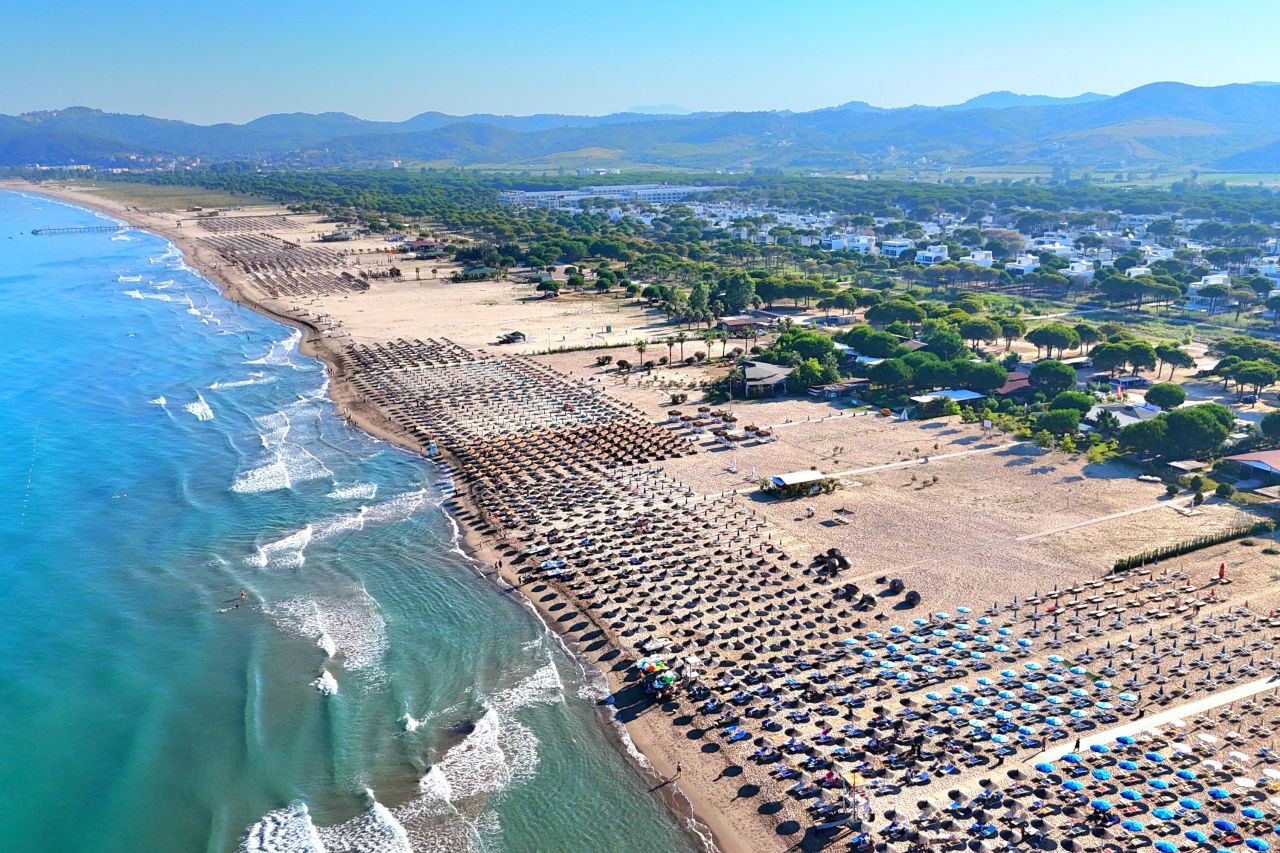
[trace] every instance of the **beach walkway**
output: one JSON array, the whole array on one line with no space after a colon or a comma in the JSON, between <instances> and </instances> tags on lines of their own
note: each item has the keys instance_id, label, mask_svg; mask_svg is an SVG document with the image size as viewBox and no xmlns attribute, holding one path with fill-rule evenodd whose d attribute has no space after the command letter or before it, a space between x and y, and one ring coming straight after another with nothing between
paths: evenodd
<instances>
[{"instance_id":1,"label":"beach walkway","mask_svg":"<svg viewBox=\"0 0 1280 853\"><path fill-rule=\"evenodd\" d=\"M1177 510L1174 505L1168 502L1160 502L1132 509L1101 516L1067 525L1031 533L1016 537L1013 541L1028 541L1106 522L1166 507Z\"/></svg>"},{"instance_id":2,"label":"beach walkway","mask_svg":"<svg viewBox=\"0 0 1280 853\"><path fill-rule=\"evenodd\" d=\"M1280 683L1280 676L1270 676L1245 683L1192 702L1177 706L1150 716L1108 729L1097 731L1081 737L1079 749L1086 750L1093 744L1113 744L1117 737L1136 734L1174 721L1195 717L1221 706L1246 699L1254 695L1275 689ZM1074 741L1069 738L1036 756L1029 763L1045 761L1050 762L1076 750Z\"/></svg>"}]
</instances>

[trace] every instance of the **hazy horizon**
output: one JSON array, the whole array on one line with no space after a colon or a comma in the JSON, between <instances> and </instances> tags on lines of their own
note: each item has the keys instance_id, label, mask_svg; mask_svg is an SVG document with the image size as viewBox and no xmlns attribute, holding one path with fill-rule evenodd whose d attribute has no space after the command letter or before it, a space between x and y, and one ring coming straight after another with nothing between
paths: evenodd
<instances>
[{"instance_id":1,"label":"hazy horizon","mask_svg":"<svg viewBox=\"0 0 1280 853\"><path fill-rule=\"evenodd\" d=\"M25 34L0 55L0 113L15 114L78 105L210 124L243 121L280 112L343 112L373 120L397 121L425 111L519 115L546 113L602 115L640 104L677 104L686 111L805 111L859 100L883 107L954 104L994 90L1068 98L1089 91L1113 94L1165 79L1204 87L1274 78L1274 61L1263 51L1218 51L1205 63L1203 45L1238 40L1241 18L1258 32L1280 25L1280 8L1255 0L1245 0L1228 16L1208 16L1193 2L1112 4L1082 0L1069 15L997 0L975 15L936 0L852 10L834 0L806 0L785 15L763 5L712 0L696 6L658 2L642 9L602 8L575 0L557 3L553 14L505 0L463 7L424 8L400 1L382 5L376 16L331 4L276 3L266 6L230 0L214 14L143 0L106 19L77 2L56 1L10 11L10 32Z\"/></svg>"}]
</instances>

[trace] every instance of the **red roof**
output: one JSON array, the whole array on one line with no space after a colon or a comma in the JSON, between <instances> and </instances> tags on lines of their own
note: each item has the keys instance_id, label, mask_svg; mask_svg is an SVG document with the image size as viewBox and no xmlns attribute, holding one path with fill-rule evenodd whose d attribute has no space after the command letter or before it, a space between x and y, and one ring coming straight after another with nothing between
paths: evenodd
<instances>
[{"instance_id":1,"label":"red roof","mask_svg":"<svg viewBox=\"0 0 1280 853\"><path fill-rule=\"evenodd\" d=\"M1280 449L1240 454L1224 457L1228 460L1240 463L1249 464L1253 467L1264 468L1280 473Z\"/></svg>"},{"instance_id":2,"label":"red roof","mask_svg":"<svg viewBox=\"0 0 1280 853\"><path fill-rule=\"evenodd\" d=\"M1005 396L1026 391L1030 389L1029 382L1029 374L1018 372L1013 372L1008 374L1007 382L994 392L996 395Z\"/></svg>"}]
</instances>

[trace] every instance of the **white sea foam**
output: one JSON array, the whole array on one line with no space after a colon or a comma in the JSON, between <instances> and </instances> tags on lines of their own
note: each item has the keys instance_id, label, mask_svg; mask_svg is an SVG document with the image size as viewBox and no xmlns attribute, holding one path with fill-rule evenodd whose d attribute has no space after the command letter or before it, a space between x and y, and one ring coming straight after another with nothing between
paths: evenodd
<instances>
[{"instance_id":1,"label":"white sea foam","mask_svg":"<svg viewBox=\"0 0 1280 853\"><path fill-rule=\"evenodd\" d=\"M515 716L520 709L536 704L563 701L563 683L551 660L542 668L511 687L487 699L487 708L468 735L454 746L419 780L418 795L395 809L386 809L367 791L372 804L368 810L343 823L316 829L301 805L271 813L252 827L242 853L275 853L279 850L317 851L313 835L330 850L400 853L411 850L430 853L496 849L502 832L496 810L490 808L490 798L511 786L531 780L538 766L537 739ZM406 712L403 718L406 731L414 731L421 723ZM267 846L277 838L297 841L293 847Z\"/></svg>"},{"instance_id":2,"label":"white sea foam","mask_svg":"<svg viewBox=\"0 0 1280 853\"><path fill-rule=\"evenodd\" d=\"M271 605L269 613L282 630L300 637L312 638L328 657L335 658L349 671L372 670L380 662L387 648L386 625L372 598L362 590L347 599L328 598L324 599L295 598Z\"/></svg>"},{"instance_id":3,"label":"white sea foam","mask_svg":"<svg viewBox=\"0 0 1280 853\"><path fill-rule=\"evenodd\" d=\"M171 302L174 300L168 294L158 293L144 293L136 289L125 291L122 294L138 300L148 299L166 302Z\"/></svg>"},{"instance_id":4,"label":"white sea foam","mask_svg":"<svg viewBox=\"0 0 1280 853\"><path fill-rule=\"evenodd\" d=\"M405 732L410 733L417 731L420 726L425 722L425 718L421 719L415 718L407 712L402 716L401 721L403 723Z\"/></svg>"},{"instance_id":5,"label":"white sea foam","mask_svg":"<svg viewBox=\"0 0 1280 853\"><path fill-rule=\"evenodd\" d=\"M154 284L155 289L166 289L174 285L174 280L168 279Z\"/></svg>"},{"instance_id":6,"label":"white sea foam","mask_svg":"<svg viewBox=\"0 0 1280 853\"><path fill-rule=\"evenodd\" d=\"M201 421L210 421L214 419L214 414L211 408L201 394L197 393L197 399L183 406L184 409Z\"/></svg>"},{"instance_id":7,"label":"white sea foam","mask_svg":"<svg viewBox=\"0 0 1280 853\"><path fill-rule=\"evenodd\" d=\"M130 237L123 234L116 234L109 238L113 241L120 241L131 242L136 240L136 238Z\"/></svg>"},{"instance_id":8,"label":"white sea foam","mask_svg":"<svg viewBox=\"0 0 1280 853\"><path fill-rule=\"evenodd\" d=\"M248 564L260 568L277 567L288 568L300 568L305 562L305 550L313 536L313 529L310 524L303 528L278 539L260 546L255 554L245 559Z\"/></svg>"},{"instance_id":9,"label":"white sea foam","mask_svg":"<svg viewBox=\"0 0 1280 853\"><path fill-rule=\"evenodd\" d=\"M127 276L122 274L117 276L117 281L131 283L139 282L143 279L141 275L131 275Z\"/></svg>"},{"instance_id":10,"label":"white sea foam","mask_svg":"<svg viewBox=\"0 0 1280 853\"><path fill-rule=\"evenodd\" d=\"M244 362L248 364L271 365L281 366L286 365L292 366L291 354L298 346L301 340L301 332L295 328L285 340L272 343L268 351L263 356Z\"/></svg>"},{"instance_id":11,"label":"white sea foam","mask_svg":"<svg viewBox=\"0 0 1280 853\"><path fill-rule=\"evenodd\" d=\"M277 381L277 377L266 375L260 372L255 372L248 377L241 379L216 381L207 387L211 390L224 390L257 385L268 384Z\"/></svg>"},{"instance_id":12,"label":"white sea foam","mask_svg":"<svg viewBox=\"0 0 1280 853\"><path fill-rule=\"evenodd\" d=\"M308 524L304 527L261 546L247 560L248 564L261 568L276 566L300 567L305 561L304 550L313 542L326 542L347 533L363 530L368 525L390 524L409 519L423 506L428 503L428 495L424 489L398 495L381 502L362 506L357 510L328 517Z\"/></svg>"},{"instance_id":13,"label":"white sea foam","mask_svg":"<svg viewBox=\"0 0 1280 853\"><path fill-rule=\"evenodd\" d=\"M412 853L413 848L404 827L392 812L374 799L373 792L367 790L366 794L372 801L372 806L365 812L341 824L319 829L320 836L331 849L364 853Z\"/></svg>"},{"instance_id":14,"label":"white sea foam","mask_svg":"<svg viewBox=\"0 0 1280 853\"><path fill-rule=\"evenodd\" d=\"M149 400L148 399L148 403L162 407L167 406L167 399L163 396L157 396L159 397Z\"/></svg>"},{"instance_id":15,"label":"white sea foam","mask_svg":"<svg viewBox=\"0 0 1280 853\"><path fill-rule=\"evenodd\" d=\"M304 401L299 401L282 411L255 418L260 442L267 453L260 464L241 473L231 485L232 491L243 493L258 493L292 488L294 484L332 476L331 472L320 459L303 446L287 441L292 428L292 417L318 416L318 408Z\"/></svg>"},{"instance_id":16,"label":"white sea foam","mask_svg":"<svg viewBox=\"0 0 1280 853\"><path fill-rule=\"evenodd\" d=\"M327 494L328 498L336 500L372 500L376 495L378 487L376 483L355 483L349 485L337 486Z\"/></svg>"},{"instance_id":17,"label":"white sea foam","mask_svg":"<svg viewBox=\"0 0 1280 853\"><path fill-rule=\"evenodd\" d=\"M295 803L287 807L270 812L250 827L240 849L242 853L325 853L325 847L312 821L306 805L302 803Z\"/></svg>"},{"instance_id":18,"label":"white sea foam","mask_svg":"<svg viewBox=\"0 0 1280 853\"><path fill-rule=\"evenodd\" d=\"M316 679L312 682L312 686L324 695L333 695L337 693L339 689L337 680L328 670L322 672L321 676Z\"/></svg>"}]
</instances>

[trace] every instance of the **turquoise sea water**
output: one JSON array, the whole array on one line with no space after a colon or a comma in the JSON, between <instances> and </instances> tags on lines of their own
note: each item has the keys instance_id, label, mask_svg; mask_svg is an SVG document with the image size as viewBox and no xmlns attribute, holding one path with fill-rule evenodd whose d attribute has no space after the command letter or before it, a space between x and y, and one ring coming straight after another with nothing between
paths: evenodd
<instances>
[{"instance_id":1,"label":"turquoise sea water","mask_svg":"<svg viewBox=\"0 0 1280 853\"><path fill-rule=\"evenodd\" d=\"M597 689L522 603L503 595L457 552L433 471L416 459L349 428L332 411L321 365L296 353L296 334L223 299L162 239L142 232L35 237L32 228L102 224L96 214L48 201L0 191L0 402L0 849L7 851L393 850L688 851L697 848L626 763L595 720Z\"/></svg>"}]
</instances>

